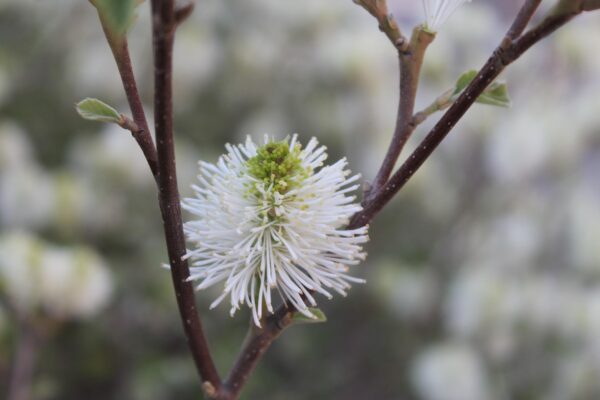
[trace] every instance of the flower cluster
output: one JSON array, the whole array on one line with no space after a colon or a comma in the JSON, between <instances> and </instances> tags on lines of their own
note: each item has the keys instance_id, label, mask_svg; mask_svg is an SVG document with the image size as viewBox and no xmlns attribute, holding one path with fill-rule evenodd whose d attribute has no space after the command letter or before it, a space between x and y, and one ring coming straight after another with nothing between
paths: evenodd
<instances>
[{"instance_id":1,"label":"flower cluster","mask_svg":"<svg viewBox=\"0 0 600 400\"><path fill-rule=\"evenodd\" d=\"M313 137L303 150L295 134L290 140L274 141L265 136L263 146L257 146L249 137L244 144L236 146L226 145L228 153L220 158L216 164L200 162L199 185L193 185L196 197L183 200L183 207L198 218L185 224L186 239L195 247L186 254L192 261L190 280L199 280L198 289L205 289L224 280L224 291L211 305L211 309L230 295L231 315L245 303L251 308L255 323L259 326L265 310L273 312L272 289L276 289L284 301L288 301L300 312L309 317L315 317L308 307L317 305L312 293L317 292L331 298L330 290L345 295L350 283L363 281L346 274L349 265L357 265L365 256L361 245L368 240L366 227L350 230L344 229L351 216L362 208L348 194L358 188L359 175L350 176L346 160L342 159L332 165L322 166L327 154Z\"/></svg>"}]
</instances>

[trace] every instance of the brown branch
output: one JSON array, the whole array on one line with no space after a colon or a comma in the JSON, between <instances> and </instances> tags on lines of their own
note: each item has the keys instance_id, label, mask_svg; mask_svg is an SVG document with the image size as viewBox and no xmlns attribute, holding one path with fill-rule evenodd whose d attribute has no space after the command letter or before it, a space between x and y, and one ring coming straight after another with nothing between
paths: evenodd
<instances>
[{"instance_id":1,"label":"brown branch","mask_svg":"<svg viewBox=\"0 0 600 400\"><path fill-rule=\"evenodd\" d=\"M431 44L435 37L435 34L427 31L420 26L415 28L412 34L410 44L406 51L398 51L399 59L400 81L400 97L396 120L396 125L390 145L380 168L373 182L372 186L366 194L365 203L372 199L386 183L390 176L402 150L415 128L412 122L421 68L427 47Z\"/></svg>"},{"instance_id":2,"label":"brown branch","mask_svg":"<svg viewBox=\"0 0 600 400\"><path fill-rule=\"evenodd\" d=\"M173 132L172 77L173 44L176 25L173 0L151 0L153 35L154 65L155 88L154 107L156 140L158 153L158 178L159 200L173 282L180 314L190 350L203 383L203 387L209 396L213 390L218 392L221 387L221 381L213 361L198 313L196 309L193 285L188 281L189 269L187 262L182 259L186 252L177 182Z\"/></svg>"},{"instance_id":3,"label":"brown branch","mask_svg":"<svg viewBox=\"0 0 600 400\"><path fill-rule=\"evenodd\" d=\"M352 218L349 229L355 228L366 224L386 205L414 174L432 153L488 86L508 65L516 60L532 46L558 29L584 10L580 8L569 12L554 13L547 17L538 25L514 41L503 40L479 72L477 76L467 87L420 144L393 176L377 196ZM532 11L531 1L527 1L518 15L518 19L527 14L524 9Z\"/></svg>"},{"instance_id":4,"label":"brown branch","mask_svg":"<svg viewBox=\"0 0 600 400\"><path fill-rule=\"evenodd\" d=\"M117 124L124 129L129 130L134 136L140 133L140 132L144 130L138 126L132 119L127 116L123 114L120 115L120 120Z\"/></svg>"},{"instance_id":5,"label":"brown branch","mask_svg":"<svg viewBox=\"0 0 600 400\"><path fill-rule=\"evenodd\" d=\"M600 0L587 0L583 2L583 11L592 11L600 9Z\"/></svg>"},{"instance_id":6,"label":"brown branch","mask_svg":"<svg viewBox=\"0 0 600 400\"><path fill-rule=\"evenodd\" d=\"M527 0L523 7L521 8L514 21L512 25L508 31L505 37L508 40L514 40L520 36L526 28L534 14L541 2L541 0Z\"/></svg>"},{"instance_id":7,"label":"brown branch","mask_svg":"<svg viewBox=\"0 0 600 400\"><path fill-rule=\"evenodd\" d=\"M153 142L137 86L129 53L128 44L126 37L117 37L111 31L108 23L105 19L103 13L99 11L98 14L105 36L113 54L119 72L134 121L138 128L136 132L132 131L132 134L142 151L145 157L155 179L158 173L156 148Z\"/></svg>"},{"instance_id":8,"label":"brown branch","mask_svg":"<svg viewBox=\"0 0 600 400\"><path fill-rule=\"evenodd\" d=\"M454 94L455 88L452 88L438 96L430 105L418 112L413 115L411 123L415 128L419 125L423 123L426 119L435 113L446 109L451 106L454 101Z\"/></svg>"},{"instance_id":9,"label":"brown branch","mask_svg":"<svg viewBox=\"0 0 600 400\"><path fill-rule=\"evenodd\" d=\"M257 328L252 321L248 335L243 345L239 355L221 391L216 398L219 400L234 400L238 399L242 388L260 360L272 343L292 322L292 318L294 309L283 305L265 319L263 328Z\"/></svg>"},{"instance_id":10,"label":"brown branch","mask_svg":"<svg viewBox=\"0 0 600 400\"><path fill-rule=\"evenodd\" d=\"M573 12L561 14L555 14L551 15L542 21L539 25L527 32L520 38L512 44L507 53L507 61L510 62L519 57L535 44L561 27L583 11L579 11L577 12Z\"/></svg>"},{"instance_id":11,"label":"brown branch","mask_svg":"<svg viewBox=\"0 0 600 400\"><path fill-rule=\"evenodd\" d=\"M386 0L353 0L354 2L362 7L370 13L378 22L380 30L385 33L388 38L395 47L401 51L406 51L408 46L408 42L402 33L395 19L391 13L389 13Z\"/></svg>"},{"instance_id":12,"label":"brown branch","mask_svg":"<svg viewBox=\"0 0 600 400\"><path fill-rule=\"evenodd\" d=\"M176 25L180 25L182 23L191 15L193 11L195 6L193 2L190 2L183 5L177 6L176 5L175 12L175 17Z\"/></svg>"}]
</instances>

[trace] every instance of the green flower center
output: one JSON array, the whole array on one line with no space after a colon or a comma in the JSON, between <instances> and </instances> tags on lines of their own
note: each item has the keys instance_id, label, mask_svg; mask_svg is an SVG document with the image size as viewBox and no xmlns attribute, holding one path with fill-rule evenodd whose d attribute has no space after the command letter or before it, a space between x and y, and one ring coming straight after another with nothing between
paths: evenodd
<instances>
[{"instance_id":1,"label":"green flower center","mask_svg":"<svg viewBox=\"0 0 600 400\"><path fill-rule=\"evenodd\" d=\"M256 155L247 161L247 165L249 174L263 183L265 189L272 186L272 191L284 194L299 184L302 180L308 176L308 171L302 166L300 156L301 150L301 146L297 143L291 151L289 144L285 140L278 142L270 142L259 148ZM252 194L258 195L258 190L254 188L250 190Z\"/></svg>"}]
</instances>

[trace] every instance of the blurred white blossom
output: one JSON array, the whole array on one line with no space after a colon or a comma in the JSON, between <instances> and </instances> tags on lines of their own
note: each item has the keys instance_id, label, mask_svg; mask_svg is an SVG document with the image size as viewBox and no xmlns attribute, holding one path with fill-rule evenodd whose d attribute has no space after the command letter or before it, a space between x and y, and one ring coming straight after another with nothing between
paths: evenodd
<instances>
[{"instance_id":1,"label":"blurred white blossom","mask_svg":"<svg viewBox=\"0 0 600 400\"><path fill-rule=\"evenodd\" d=\"M410 321L429 318L435 306L436 296L436 286L434 276L426 266L418 267L404 265L400 262L387 261L373 266L373 270L375 278L370 287L375 294L384 299L389 306L391 310L401 318Z\"/></svg>"},{"instance_id":2,"label":"blurred white blossom","mask_svg":"<svg viewBox=\"0 0 600 400\"><path fill-rule=\"evenodd\" d=\"M97 176L123 183L136 187L146 187L154 183L145 159L137 144L131 135L115 124L108 124L101 132L90 139L75 142L70 153L70 157L74 170L80 173L84 173L88 176Z\"/></svg>"},{"instance_id":3,"label":"blurred white blossom","mask_svg":"<svg viewBox=\"0 0 600 400\"><path fill-rule=\"evenodd\" d=\"M0 174L0 223L11 228L20 227L34 229L38 229L46 225L54 209L55 201L55 194L51 176L34 164L8 170L3 170Z\"/></svg>"},{"instance_id":4,"label":"blurred white blossom","mask_svg":"<svg viewBox=\"0 0 600 400\"><path fill-rule=\"evenodd\" d=\"M14 123L7 121L0 121L0 174L8 173L14 169L29 166L33 161L31 144L22 129Z\"/></svg>"},{"instance_id":5,"label":"blurred white blossom","mask_svg":"<svg viewBox=\"0 0 600 400\"><path fill-rule=\"evenodd\" d=\"M6 312L0 305L0 337L1 337L5 330L9 325L8 326L9 321L8 320L8 315L7 317Z\"/></svg>"},{"instance_id":6,"label":"blurred white blossom","mask_svg":"<svg viewBox=\"0 0 600 400\"><path fill-rule=\"evenodd\" d=\"M89 249L78 247L57 247L24 233L13 233L0 236L0 290L4 291L12 305L25 315L35 315L40 311L49 316L60 319L91 316L101 310L109 300L113 287L111 274L99 255Z\"/></svg>"},{"instance_id":7,"label":"blurred white blossom","mask_svg":"<svg viewBox=\"0 0 600 400\"><path fill-rule=\"evenodd\" d=\"M588 185L580 185L584 187L575 186L574 191L571 196L568 205L568 230L571 238L571 242L569 248L569 252L575 266L584 271L593 272L595 276L600 276L600 190L595 192Z\"/></svg>"},{"instance_id":8,"label":"blurred white blossom","mask_svg":"<svg viewBox=\"0 0 600 400\"><path fill-rule=\"evenodd\" d=\"M418 392L424 400L480 400L492 398L488 381L483 364L476 353L467 346L455 343L448 343L433 347L423 352L413 364L412 373L414 383Z\"/></svg>"},{"instance_id":9,"label":"blurred white blossom","mask_svg":"<svg viewBox=\"0 0 600 400\"><path fill-rule=\"evenodd\" d=\"M547 389L547 399L552 400L577 399L594 399L600 391L600 380L597 379L600 374L600 360L596 354L590 354L583 351L575 351L562 358L558 367L554 380Z\"/></svg>"}]
</instances>

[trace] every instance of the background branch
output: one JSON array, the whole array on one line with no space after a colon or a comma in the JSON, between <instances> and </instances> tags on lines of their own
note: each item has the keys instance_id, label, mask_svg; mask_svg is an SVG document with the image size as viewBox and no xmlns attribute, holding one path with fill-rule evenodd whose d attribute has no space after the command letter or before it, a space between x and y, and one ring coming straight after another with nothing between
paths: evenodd
<instances>
[{"instance_id":1,"label":"background branch","mask_svg":"<svg viewBox=\"0 0 600 400\"><path fill-rule=\"evenodd\" d=\"M186 253L177 180L173 134L172 77L173 44L176 25L173 0L151 0L153 36L155 90L154 103L155 127L158 155L158 178L159 200L174 288L181 318L190 350L208 395L212 395L213 390L218 392L221 387L221 381L211 356L200 318L197 313L193 285L187 281L189 274L188 262L181 259Z\"/></svg>"}]
</instances>

